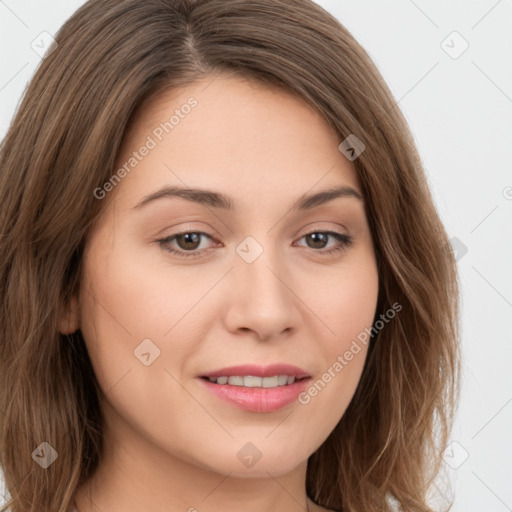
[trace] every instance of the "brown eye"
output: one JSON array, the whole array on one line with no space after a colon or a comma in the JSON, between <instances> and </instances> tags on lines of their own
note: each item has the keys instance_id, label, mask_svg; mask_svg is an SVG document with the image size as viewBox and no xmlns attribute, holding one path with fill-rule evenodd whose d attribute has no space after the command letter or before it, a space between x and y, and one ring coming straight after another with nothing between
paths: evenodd
<instances>
[{"instance_id":1,"label":"brown eye","mask_svg":"<svg viewBox=\"0 0 512 512\"><path fill-rule=\"evenodd\" d=\"M305 239L308 248L312 249L321 254L328 255L347 248L352 244L353 238L349 235L332 231L318 231L314 232L311 232L303 236L301 239ZM331 247L326 248L329 243L329 239L333 239L338 242Z\"/></svg>"},{"instance_id":2,"label":"brown eye","mask_svg":"<svg viewBox=\"0 0 512 512\"><path fill-rule=\"evenodd\" d=\"M207 246L200 248L202 241L207 240L213 241L213 237L203 232L184 232L182 233L178 233L156 241L163 249L178 256L189 257L200 256L211 248Z\"/></svg>"},{"instance_id":3,"label":"brown eye","mask_svg":"<svg viewBox=\"0 0 512 512\"><path fill-rule=\"evenodd\" d=\"M193 250L197 249L201 241L201 234L196 232L192 232L190 233L181 234L175 236L176 242L180 249L187 250Z\"/></svg>"},{"instance_id":4,"label":"brown eye","mask_svg":"<svg viewBox=\"0 0 512 512\"><path fill-rule=\"evenodd\" d=\"M328 233L320 232L311 233L305 236L306 240L313 242L307 246L317 249L323 249L327 245L329 237Z\"/></svg>"}]
</instances>

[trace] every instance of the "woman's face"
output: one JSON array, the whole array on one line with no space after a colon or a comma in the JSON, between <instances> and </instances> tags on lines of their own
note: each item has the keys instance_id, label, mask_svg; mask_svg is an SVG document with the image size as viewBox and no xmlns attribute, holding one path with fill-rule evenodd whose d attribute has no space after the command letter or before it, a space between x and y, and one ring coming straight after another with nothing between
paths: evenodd
<instances>
[{"instance_id":1,"label":"woman's face","mask_svg":"<svg viewBox=\"0 0 512 512\"><path fill-rule=\"evenodd\" d=\"M340 141L316 111L292 95L232 77L221 76L166 93L148 103L138 116L122 147L113 184L95 192L106 208L87 240L77 320L105 397L103 407L111 443L118 448L169 461L177 459L211 471L236 476L280 475L300 465L320 446L342 417L357 387L368 348L360 343L357 354L353 342L374 320L378 290L376 259L355 168L338 149ZM309 376L290 385L284 376L297 377ZM212 375L236 378L209 382ZM342 190L339 194L316 195L334 189ZM291 365L295 368L267 368L272 365ZM257 368L227 368L251 364Z\"/></svg>"}]
</instances>

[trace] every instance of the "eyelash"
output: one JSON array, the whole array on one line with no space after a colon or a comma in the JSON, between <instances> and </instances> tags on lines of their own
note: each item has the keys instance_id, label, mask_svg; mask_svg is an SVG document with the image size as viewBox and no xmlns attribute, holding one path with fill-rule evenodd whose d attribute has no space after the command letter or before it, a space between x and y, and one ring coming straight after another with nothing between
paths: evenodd
<instances>
[{"instance_id":1,"label":"eyelash","mask_svg":"<svg viewBox=\"0 0 512 512\"><path fill-rule=\"evenodd\" d=\"M193 234L203 235L213 240L213 237L204 232L196 231L186 231L177 233L165 238L156 240L157 243L167 252L172 253L179 257L187 258L192 257L199 257L210 249L206 249L191 251L187 251L171 249L166 246L178 236L180 235ZM353 242L353 237L349 235L340 233L335 231L320 231L312 231L302 236L299 240L313 234L325 234L330 235L340 242L339 246L329 249L318 249L308 248L315 252L324 255L329 255L347 249Z\"/></svg>"}]
</instances>

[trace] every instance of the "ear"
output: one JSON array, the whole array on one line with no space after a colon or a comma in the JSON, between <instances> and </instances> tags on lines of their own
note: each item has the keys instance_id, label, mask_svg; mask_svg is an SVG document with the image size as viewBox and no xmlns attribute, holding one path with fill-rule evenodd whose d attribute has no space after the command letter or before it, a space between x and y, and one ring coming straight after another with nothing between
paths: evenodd
<instances>
[{"instance_id":1,"label":"ear","mask_svg":"<svg viewBox=\"0 0 512 512\"><path fill-rule=\"evenodd\" d=\"M59 318L59 332L64 335L71 334L78 330L80 326L79 305L78 300L74 295L66 306L62 308Z\"/></svg>"}]
</instances>

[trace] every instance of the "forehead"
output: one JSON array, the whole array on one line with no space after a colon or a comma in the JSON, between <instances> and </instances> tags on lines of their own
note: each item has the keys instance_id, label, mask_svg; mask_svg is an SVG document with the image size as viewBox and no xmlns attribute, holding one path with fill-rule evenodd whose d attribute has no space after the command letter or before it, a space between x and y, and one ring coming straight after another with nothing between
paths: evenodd
<instances>
[{"instance_id":1,"label":"forehead","mask_svg":"<svg viewBox=\"0 0 512 512\"><path fill-rule=\"evenodd\" d=\"M142 192L162 184L225 190L227 194L253 200L260 194L284 197L288 192L297 197L318 185L323 188L344 185L358 189L357 176L352 164L338 150L340 139L317 111L305 101L283 89L263 85L240 77L218 76L202 79L180 88L162 91L142 104L127 134L117 162L118 168L126 165L136 152L146 144L152 148L133 168L121 184L124 190L128 188Z\"/></svg>"}]
</instances>

